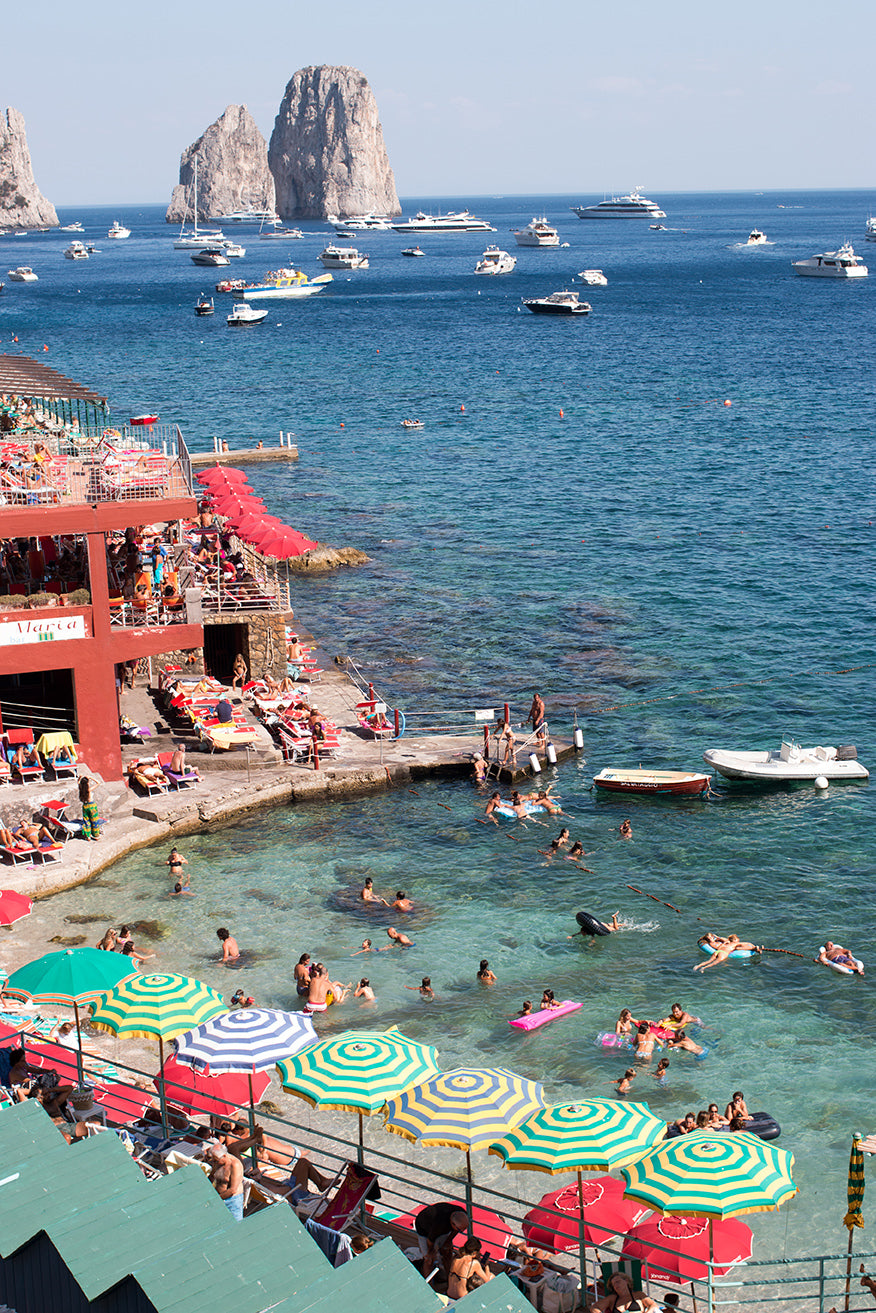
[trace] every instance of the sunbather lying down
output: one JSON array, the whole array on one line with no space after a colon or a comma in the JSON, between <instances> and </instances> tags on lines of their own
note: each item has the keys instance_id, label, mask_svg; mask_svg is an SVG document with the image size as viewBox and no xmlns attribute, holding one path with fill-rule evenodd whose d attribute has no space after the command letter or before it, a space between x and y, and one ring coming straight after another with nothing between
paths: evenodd
<instances>
[{"instance_id":1,"label":"sunbather lying down","mask_svg":"<svg viewBox=\"0 0 876 1313\"><path fill-rule=\"evenodd\" d=\"M129 776L142 786L147 788L151 785L156 784L167 786L169 782L162 770L156 765L148 765L140 764L129 767Z\"/></svg>"},{"instance_id":2,"label":"sunbather lying down","mask_svg":"<svg viewBox=\"0 0 876 1313\"><path fill-rule=\"evenodd\" d=\"M254 1145L259 1169L253 1174L258 1178L275 1184L279 1182L295 1187L295 1193L303 1197L310 1194L309 1186L312 1181L319 1193L328 1186L331 1178L325 1176L292 1144L265 1133L261 1126L256 1125L254 1135L250 1136L245 1123L223 1123L219 1138L231 1153L240 1156Z\"/></svg>"}]
</instances>

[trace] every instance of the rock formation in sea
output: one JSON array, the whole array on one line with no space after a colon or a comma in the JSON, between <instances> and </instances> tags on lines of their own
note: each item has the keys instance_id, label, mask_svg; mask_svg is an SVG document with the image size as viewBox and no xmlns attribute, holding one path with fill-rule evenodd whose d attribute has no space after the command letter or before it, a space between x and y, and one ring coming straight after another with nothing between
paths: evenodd
<instances>
[{"instance_id":1,"label":"rock formation in sea","mask_svg":"<svg viewBox=\"0 0 876 1313\"><path fill-rule=\"evenodd\" d=\"M24 118L19 111L11 107L6 110L5 119L0 114L0 226L20 228L41 228L58 226L58 219L54 206L43 197L34 179L26 135Z\"/></svg>"},{"instance_id":2,"label":"rock formation in sea","mask_svg":"<svg viewBox=\"0 0 876 1313\"><path fill-rule=\"evenodd\" d=\"M193 217L194 193L194 158L198 157L197 197L198 219L206 219L241 210L273 210L275 202L274 183L268 164L266 142L245 105L230 105L218 119L206 129L202 136L183 152L180 159L179 183L174 188L165 219L170 223L183 222L187 212Z\"/></svg>"},{"instance_id":3,"label":"rock formation in sea","mask_svg":"<svg viewBox=\"0 0 876 1313\"><path fill-rule=\"evenodd\" d=\"M276 119L267 156L274 179L278 212L282 218L324 218L331 214L347 216L370 212L392 215L401 213L394 178L385 147L376 101L366 78L352 67L313 66L297 71L288 84Z\"/></svg>"}]
</instances>

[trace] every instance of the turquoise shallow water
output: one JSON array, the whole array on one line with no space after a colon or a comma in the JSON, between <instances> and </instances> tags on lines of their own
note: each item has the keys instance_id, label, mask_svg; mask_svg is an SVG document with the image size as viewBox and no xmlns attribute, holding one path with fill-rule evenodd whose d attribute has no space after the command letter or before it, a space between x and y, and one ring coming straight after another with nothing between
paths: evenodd
<instances>
[{"instance_id":1,"label":"turquoise shallow water","mask_svg":"<svg viewBox=\"0 0 876 1313\"><path fill-rule=\"evenodd\" d=\"M423 261L402 260L403 237L367 235L372 267L243 336L193 317L194 299L210 282L168 245L158 211L82 213L88 233L120 216L136 234L74 270L58 236L3 240L9 263L33 263L42 281L0 297L0 333L28 352L47 342L49 363L109 393L123 416L154 405L198 446L296 431L300 464L250 474L272 508L313 537L366 549L370 567L295 585L296 607L333 651L348 652L409 712L527 702L539 686L558 733L579 713L588 760L561 767L556 781L594 875L537 855L558 827L497 831L477 823L481 802L468 784L428 783L385 797L282 811L185 844L198 897L167 901L164 852L136 854L94 887L58 897L39 915L161 920L156 964L197 973L232 992L214 960L215 926L228 923L255 957L242 979L261 1002L291 1002L291 965L306 948L344 980L369 974L379 999L370 1017L436 1043L442 1062L496 1062L545 1079L550 1097L610 1090L624 1061L592 1044L624 1004L656 1017L676 998L704 1019L714 1045L705 1063L674 1057L665 1090L643 1073L634 1092L672 1116L742 1088L750 1105L773 1112L796 1159L801 1196L778 1215L755 1218L759 1256L839 1248L849 1132L869 1129L876 1062L873 987L782 954L693 977L696 935L710 925L813 956L826 933L870 959L874 796L871 785L766 792L722 789L713 801L611 803L587 791L601 765L697 766L706 747L774 747L784 732L804 742L852 742L873 766L872 464L874 287L794 278L789 261L857 237L871 204L863 193L660 197L674 231L576 221L565 206L581 198L481 198L474 207L506 231L546 209L569 249L522 252L514 275L490 281L471 277L482 238L434 238ZM419 904L408 930L416 948L350 958L364 934L382 935L388 921L357 906L353 893L366 873L384 893L404 887ZM587 321L548 323L518 310L520 296L553 290L592 265L605 269L610 285L586 291L595 311ZM510 1030L506 1018L545 986L585 1004L580 1013L528 1036ZM620 913L631 928L590 948L568 939L577 908ZM244 274L282 261L272 244L249 241ZM323 230L314 224L292 254L312 274ZM406 988L431 973L439 1001L426 1007ZM473 982L479 958L488 956L500 980L488 991ZM428 424L421 438L403 436L398 421L414 413ZM773 245L739 250L753 225L765 229ZM366 1014L351 1006L321 1024L341 1028ZM678 906L679 915L627 889L630 883ZM615 833L624 814L633 817L632 843ZM478 1171L495 1180L493 1160L478 1160Z\"/></svg>"}]
</instances>

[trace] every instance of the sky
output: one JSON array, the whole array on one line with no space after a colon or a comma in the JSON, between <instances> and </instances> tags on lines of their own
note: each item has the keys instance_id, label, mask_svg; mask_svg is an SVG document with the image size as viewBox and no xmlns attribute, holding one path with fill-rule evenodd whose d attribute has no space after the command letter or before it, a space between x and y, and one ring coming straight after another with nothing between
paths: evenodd
<instances>
[{"instance_id":1,"label":"sky","mask_svg":"<svg viewBox=\"0 0 876 1313\"><path fill-rule=\"evenodd\" d=\"M329 3L217 0L192 5L159 0L137 6L104 0L42 0L4 7L1 111L9 104L24 114L36 183L54 205L168 203L182 151L232 103L245 103L267 139L287 83L297 69L313 64L352 65L365 74L375 94L400 197L624 192L639 184L648 195L676 191L869 187L874 181L872 64L876 18L875 0L757 0L731 5L702 0L448 0L423 6L420 0L333 0Z\"/></svg>"}]
</instances>

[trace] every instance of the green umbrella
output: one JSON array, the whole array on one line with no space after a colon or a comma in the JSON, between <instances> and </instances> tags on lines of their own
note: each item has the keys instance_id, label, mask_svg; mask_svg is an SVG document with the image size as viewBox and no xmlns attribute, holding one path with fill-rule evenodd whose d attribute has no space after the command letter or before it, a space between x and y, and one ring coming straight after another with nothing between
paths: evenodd
<instances>
[{"instance_id":1,"label":"green umbrella","mask_svg":"<svg viewBox=\"0 0 876 1313\"><path fill-rule=\"evenodd\" d=\"M90 1006L92 1026L116 1035L159 1039L160 1065L164 1062L163 1041L175 1037L228 1010L221 995L217 991L198 980L171 973L152 973L142 975L135 974L103 994Z\"/></svg>"},{"instance_id":2,"label":"green umbrella","mask_svg":"<svg viewBox=\"0 0 876 1313\"><path fill-rule=\"evenodd\" d=\"M84 947L51 952L29 963L12 973L5 986L5 992L16 998L29 999L39 1006L73 1006L78 1040L77 1059L80 1085L83 1077L79 1005L89 1003L135 973L131 959L119 954Z\"/></svg>"}]
</instances>

